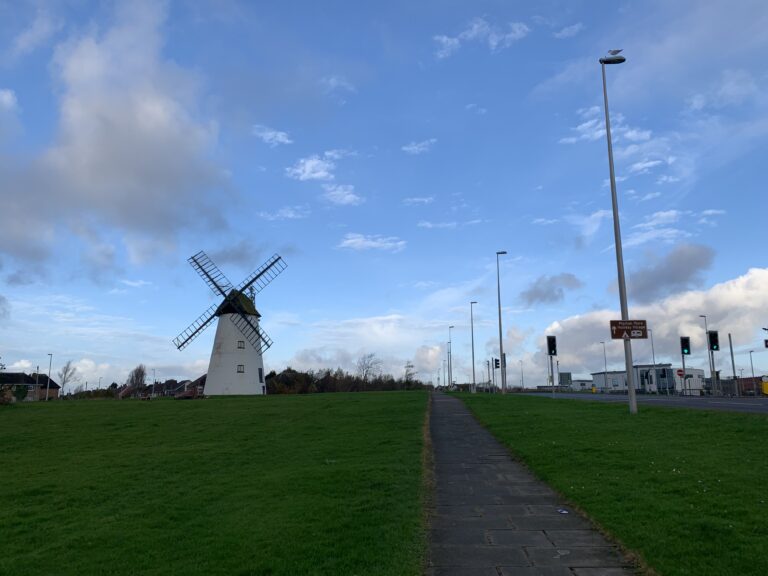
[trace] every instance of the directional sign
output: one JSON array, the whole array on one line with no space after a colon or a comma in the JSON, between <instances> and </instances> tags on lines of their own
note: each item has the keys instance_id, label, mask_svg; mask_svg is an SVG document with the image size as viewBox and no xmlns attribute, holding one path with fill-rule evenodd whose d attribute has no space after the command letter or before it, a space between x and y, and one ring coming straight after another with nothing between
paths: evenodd
<instances>
[{"instance_id":1,"label":"directional sign","mask_svg":"<svg viewBox=\"0 0 768 576\"><path fill-rule=\"evenodd\" d=\"M612 339L647 339L647 324L645 320L610 320L611 335Z\"/></svg>"}]
</instances>

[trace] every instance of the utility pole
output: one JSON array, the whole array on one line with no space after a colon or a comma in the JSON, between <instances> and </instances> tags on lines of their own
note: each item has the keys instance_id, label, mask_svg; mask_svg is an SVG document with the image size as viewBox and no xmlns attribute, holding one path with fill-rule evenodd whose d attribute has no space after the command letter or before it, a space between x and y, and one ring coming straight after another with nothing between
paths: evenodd
<instances>
[{"instance_id":1,"label":"utility pole","mask_svg":"<svg viewBox=\"0 0 768 576\"><path fill-rule=\"evenodd\" d=\"M740 397L739 390L739 383L736 376L736 372L734 356L731 333L728 333L729 344L733 375L735 392L737 397Z\"/></svg>"}]
</instances>

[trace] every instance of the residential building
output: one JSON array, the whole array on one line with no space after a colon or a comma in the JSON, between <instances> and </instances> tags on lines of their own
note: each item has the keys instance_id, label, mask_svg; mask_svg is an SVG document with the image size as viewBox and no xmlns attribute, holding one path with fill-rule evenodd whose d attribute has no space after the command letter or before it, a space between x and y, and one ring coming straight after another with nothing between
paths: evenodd
<instances>
[{"instance_id":1,"label":"residential building","mask_svg":"<svg viewBox=\"0 0 768 576\"><path fill-rule=\"evenodd\" d=\"M46 399L46 389L47 387L48 399L55 399L59 397L60 386L56 382L51 379L48 387L48 375L40 373L41 374L34 373L30 374L14 372L0 372L0 388L10 389L15 400L21 397L17 392L23 387L27 389L27 394L23 396L22 401L34 401Z\"/></svg>"}]
</instances>

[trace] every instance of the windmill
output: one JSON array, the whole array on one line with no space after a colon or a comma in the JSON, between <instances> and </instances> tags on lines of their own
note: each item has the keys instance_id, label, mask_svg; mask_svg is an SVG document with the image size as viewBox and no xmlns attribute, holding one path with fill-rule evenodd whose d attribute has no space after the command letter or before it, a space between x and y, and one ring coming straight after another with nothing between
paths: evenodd
<instances>
[{"instance_id":1,"label":"windmill","mask_svg":"<svg viewBox=\"0 0 768 576\"><path fill-rule=\"evenodd\" d=\"M235 288L204 251L200 251L187 260L216 296L223 299L220 303L212 305L187 328L172 341L180 351L198 336L218 317L218 322L206 380L205 391L207 395L253 395L266 393L262 354L271 346L272 341L259 327L260 314L255 307L254 297L287 267L280 255L274 254Z\"/></svg>"}]
</instances>

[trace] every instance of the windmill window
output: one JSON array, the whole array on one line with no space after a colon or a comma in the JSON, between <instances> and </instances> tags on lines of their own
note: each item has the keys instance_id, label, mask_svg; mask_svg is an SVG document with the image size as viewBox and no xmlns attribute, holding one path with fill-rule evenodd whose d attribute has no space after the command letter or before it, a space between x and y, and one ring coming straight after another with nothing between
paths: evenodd
<instances>
[{"instance_id":1,"label":"windmill window","mask_svg":"<svg viewBox=\"0 0 768 576\"><path fill-rule=\"evenodd\" d=\"M237 348L240 349L244 349L245 347L245 342L241 340L239 340L237 344Z\"/></svg>"},{"instance_id":2,"label":"windmill window","mask_svg":"<svg viewBox=\"0 0 768 576\"><path fill-rule=\"evenodd\" d=\"M260 384L264 382L263 373L263 368L258 368L259 380Z\"/></svg>"},{"instance_id":3,"label":"windmill window","mask_svg":"<svg viewBox=\"0 0 768 576\"><path fill-rule=\"evenodd\" d=\"M242 365L237 365L237 373L243 373L245 372L244 367L244 365L240 364Z\"/></svg>"}]
</instances>

